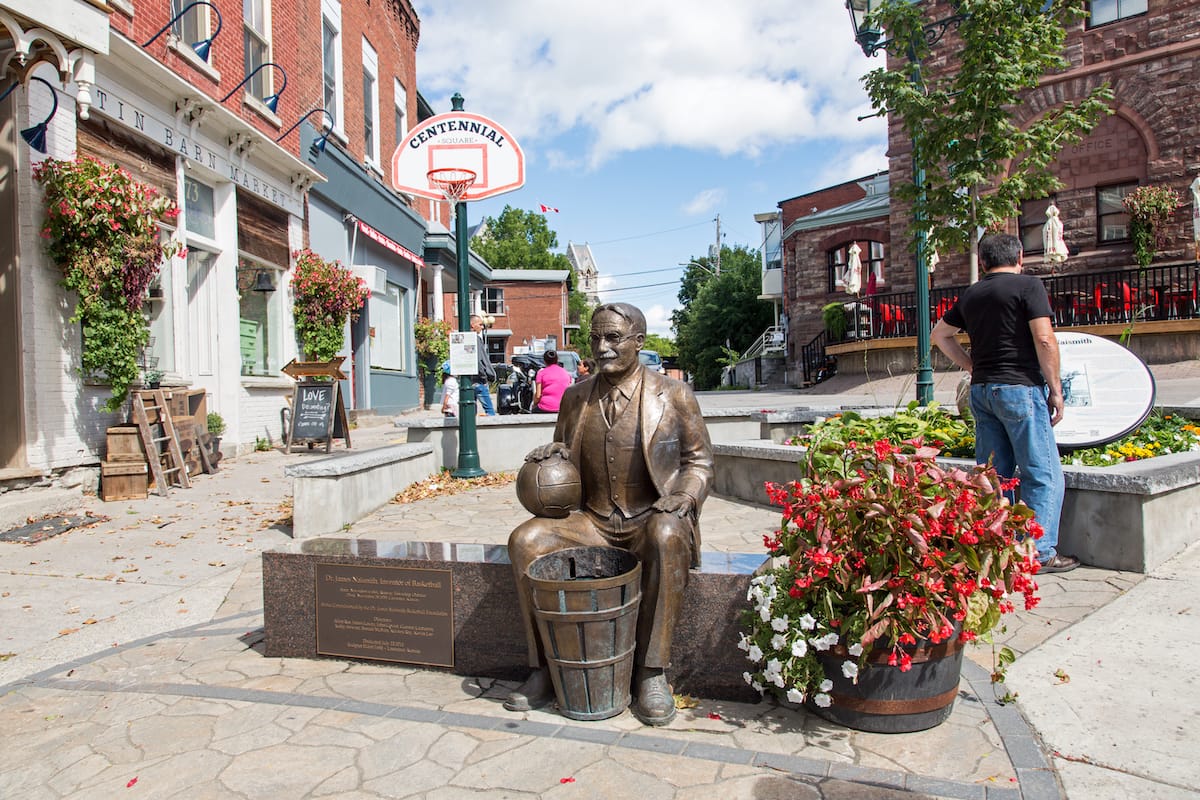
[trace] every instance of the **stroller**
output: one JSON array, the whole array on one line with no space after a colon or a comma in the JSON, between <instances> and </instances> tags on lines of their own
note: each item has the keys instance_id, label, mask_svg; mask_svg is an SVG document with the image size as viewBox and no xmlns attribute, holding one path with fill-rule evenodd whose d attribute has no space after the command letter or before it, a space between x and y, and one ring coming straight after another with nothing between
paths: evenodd
<instances>
[{"instance_id":1,"label":"stroller","mask_svg":"<svg viewBox=\"0 0 1200 800\"><path fill-rule=\"evenodd\" d=\"M504 384L498 388L497 412L502 415L533 413L534 381L537 372L543 364L541 358L530 355L522 354L513 356L510 374Z\"/></svg>"}]
</instances>

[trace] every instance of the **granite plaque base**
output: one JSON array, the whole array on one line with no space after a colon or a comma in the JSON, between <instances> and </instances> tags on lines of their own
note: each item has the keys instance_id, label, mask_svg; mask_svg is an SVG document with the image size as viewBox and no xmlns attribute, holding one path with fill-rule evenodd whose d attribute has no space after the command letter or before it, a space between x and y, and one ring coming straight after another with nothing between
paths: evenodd
<instances>
[{"instance_id":1,"label":"granite plaque base","mask_svg":"<svg viewBox=\"0 0 1200 800\"><path fill-rule=\"evenodd\" d=\"M514 581L505 546L431 542L400 542L368 539L320 538L300 541L263 553L264 618L266 655L270 657L318 658L315 580L319 563L450 571L453 590L453 674L519 681L527 677L529 670ZM701 567L691 573L673 643L670 676L676 692L705 698L753 701L759 696L740 677L746 668L744 653L737 648L750 577L765 560L762 555L704 552Z\"/></svg>"}]
</instances>

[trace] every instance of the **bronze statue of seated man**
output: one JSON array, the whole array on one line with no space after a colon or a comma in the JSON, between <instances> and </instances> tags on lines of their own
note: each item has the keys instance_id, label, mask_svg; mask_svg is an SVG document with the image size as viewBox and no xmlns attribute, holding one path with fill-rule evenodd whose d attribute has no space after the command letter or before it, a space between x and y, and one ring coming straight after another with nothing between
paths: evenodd
<instances>
[{"instance_id":1,"label":"bronze statue of seated man","mask_svg":"<svg viewBox=\"0 0 1200 800\"><path fill-rule=\"evenodd\" d=\"M688 385L644 368L637 357L646 337L646 321L640 309L626 303L597 306L592 316L590 345L598 367L595 378L569 387L562 399L553 442L535 449L525 460L542 461L557 453L569 459L579 471L582 487L581 507L562 519L535 517L517 527L509 537L509 553L516 578L532 674L503 704L509 710L524 711L544 705L555 697L535 623L526 569L539 556L566 548L599 545L625 548L638 556L642 564L642 591L634 662L633 713L646 725L665 725L675 717L674 699L665 672L670 663L671 640L691 567L699 565L700 539L697 519L714 477L711 442L697 402Z\"/></svg>"}]
</instances>

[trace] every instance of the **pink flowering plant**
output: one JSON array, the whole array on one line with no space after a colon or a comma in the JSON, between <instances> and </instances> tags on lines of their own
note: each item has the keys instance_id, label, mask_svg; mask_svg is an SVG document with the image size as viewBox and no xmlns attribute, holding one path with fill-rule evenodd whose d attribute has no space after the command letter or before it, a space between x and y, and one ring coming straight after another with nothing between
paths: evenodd
<instances>
[{"instance_id":1,"label":"pink flowering plant","mask_svg":"<svg viewBox=\"0 0 1200 800\"><path fill-rule=\"evenodd\" d=\"M971 641L993 629L1020 597L1026 610L1037 606L1035 541L1042 533L1028 506L1009 503L1002 492L1014 484L1002 481L991 466L941 466L936 461L937 450L916 439L896 445L886 438L864 443L840 438L811 441L800 480L785 485L767 484L771 502L784 508L781 528L763 540L774 561L771 569L752 579L741 647L751 665L743 677L756 691L771 691L788 700L829 707L832 684L820 659L839 662L842 675L855 682L863 669L911 669L913 648L951 639ZM887 666L868 664L868 655L887 652Z\"/></svg>"},{"instance_id":2,"label":"pink flowering plant","mask_svg":"<svg viewBox=\"0 0 1200 800\"><path fill-rule=\"evenodd\" d=\"M89 377L103 377L110 384L111 396L104 408L116 412L139 377L138 353L149 341L149 326L142 308L148 289L166 258L185 251L179 242L163 237L159 224L175 219L179 212L174 202L153 188L138 182L124 169L84 156L70 162L47 158L33 167L33 177L43 188L47 216L40 235L47 240L47 253L62 269L64 287L76 293L76 303L71 323L82 323L83 341L80 372Z\"/></svg>"},{"instance_id":3,"label":"pink flowering plant","mask_svg":"<svg viewBox=\"0 0 1200 800\"><path fill-rule=\"evenodd\" d=\"M292 282L294 316L297 334L308 360L327 361L335 357L344 344L344 327L348 319L355 318L370 294L367 284L338 261L326 261L310 250L304 249L293 254L296 260Z\"/></svg>"}]
</instances>

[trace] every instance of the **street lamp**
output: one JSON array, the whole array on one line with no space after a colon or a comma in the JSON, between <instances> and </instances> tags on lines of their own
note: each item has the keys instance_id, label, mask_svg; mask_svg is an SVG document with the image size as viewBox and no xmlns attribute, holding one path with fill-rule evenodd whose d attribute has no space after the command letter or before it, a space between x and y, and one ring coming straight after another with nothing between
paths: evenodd
<instances>
[{"instance_id":1,"label":"street lamp","mask_svg":"<svg viewBox=\"0 0 1200 800\"><path fill-rule=\"evenodd\" d=\"M915 276L917 343L918 358L916 388L917 400L920 405L927 405L933 401L933 377L930 348L930 288L929 284L927 228L924 209L925 169L919 153L918 142L914 139L912 147L913 180L919 191L914 218L916 230L916 265ZM886 0L846 0L845 5L849 12L855 39L866 57L873 57L881 51L889 52L894 40L881 40L883 32L875 22L874 14ZM957 26L965 17L957 13L923 26L922 33L925 43L929 46L936 44L952 26ZM911 67L910 81L919 89L923 88L920 61L916 55L915 42L901 42Z\"/></svg>"},{"instance_id":2,"label":"street lamp","mask_svg":"<svg viewBox=\"0 0 1200 800\"><path fill-rule=\"evenodd\" d=\"M693 260L688 262L680 262L680 266L688 267L693 266L701 269L711 274L719 276L720 272L719 265L714 269L706 265L700 263L697 261Z\"/></svg>"}]
</instances>

